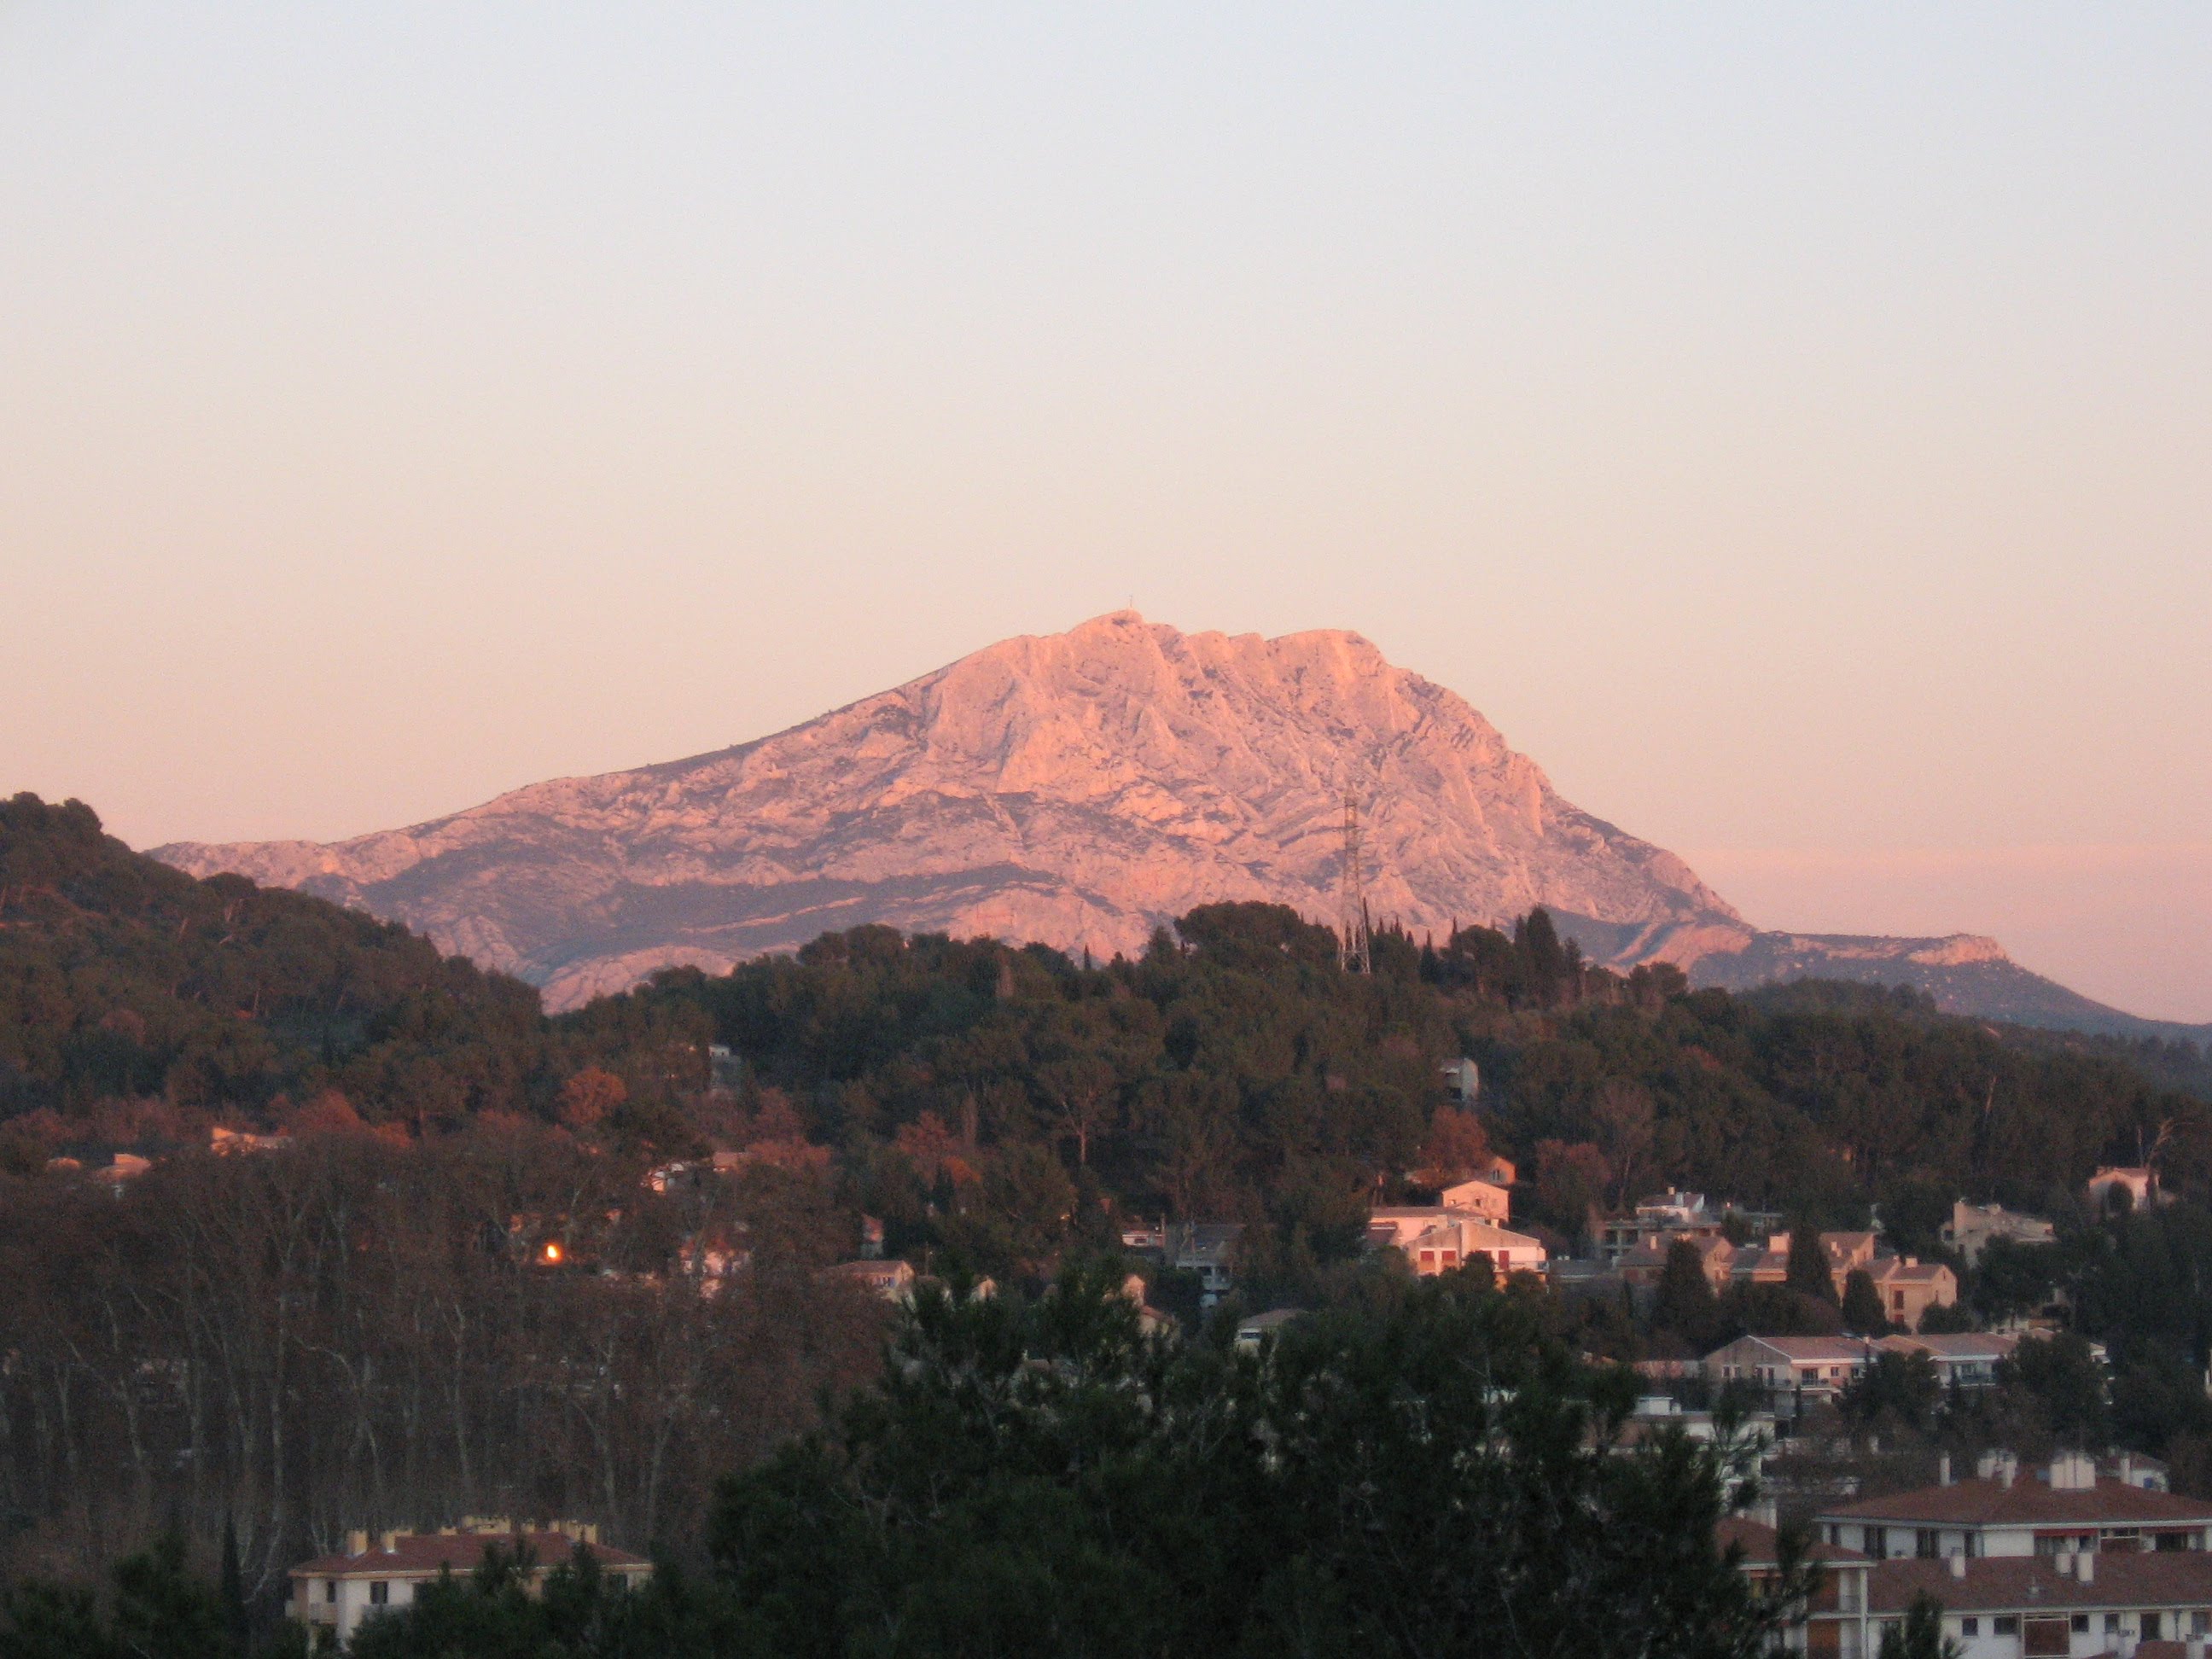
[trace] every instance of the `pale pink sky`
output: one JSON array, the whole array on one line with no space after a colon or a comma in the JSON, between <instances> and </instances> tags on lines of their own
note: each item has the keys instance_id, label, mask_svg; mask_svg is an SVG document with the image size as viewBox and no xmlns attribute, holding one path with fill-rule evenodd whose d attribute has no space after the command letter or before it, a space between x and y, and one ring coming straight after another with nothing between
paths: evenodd
<instances>
[{"instance_id":1,"label":"pale pink sky","mask_svg":"<svg viewBox=\"0 0 2212 1659\"><path fill-rule=\"evenodd\" d=\"M341 835L416 821L526 781L691 753L775 730L1012 633L1052 630L1125 603L1188 629L1349 627L1477 703L1581 805L1683 854L1758 922L1806 929L1993 933L2029 965L2141 1013L2212 1020L2212 11L1960 7L1931 16L1821 6L1395 14L1365 7L787 8L16 3L0 29L0 787L88 799L128 840Z\"/></svg>"}]
</instances>

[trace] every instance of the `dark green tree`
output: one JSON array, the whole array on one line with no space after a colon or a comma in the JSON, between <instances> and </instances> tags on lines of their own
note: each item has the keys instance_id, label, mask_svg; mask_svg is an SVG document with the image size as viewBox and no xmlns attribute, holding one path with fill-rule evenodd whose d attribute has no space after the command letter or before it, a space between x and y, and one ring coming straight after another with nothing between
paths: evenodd
<instances>
[{"instance_id":1,"label":"dark green tree","mask_svg":"<svg viewBox=\"0 0 2212 1659\"><path fill-rule=\"evenodd\" d=\"M1961 1659L1964 1650L1960 1643L1943 1635L1943 1605L1924 1591L1917 1595L1902 1621L1884 1632L1879 1650L1879 1659Z\"/></svg>"},{"instance_id":2,"label":"dark green tree","mask_svg":"<svg viewBox=\"0 0 2212 1659\"><path fill-rule=\"evenodd\" d=\"M1837 1297L1827 1254L1817 1230L1810 1222L1800 1221L1790 1231L1785 1284L1790 1290L1835 1305Z\"/></svg>"},{"instance_id":3,"label":"dark green tree","mask_svg":"<svg viewBox=\"0 0 2212 1659\"><path fill-rule=\"evenodd\" d=\"M1864 1425L1885 1424L1920 1434L1929 1431L1943 1401L1943 1387L1930 1359L1925 1353L1885 1353L1880 1355L1845 1387L1838 1399L1838 1407L1848 1420Z\"/></svg>"},{"instance_id":4,"label":"dark green tree","mask_svg":"<svg viewBox=\"0 0 2212 1659\"><path fill-rule=\"evenodd\" d=\"M1886 1334L1890 1328L1880 1295L1870 1275L1863 1268L1853 1268L1847 1273L1840 1311L1844 1329L1854 1334L1870 1337Z\"/></svg>"},{"instance_id":5,"label":"dark green tree","mask_svg":"<svg viewBox=\"0 0 2212 1659\"><path fill-rule=\"evenodd\" d=\"M1694 1243L1679 1238L1671 1244L1652 1304L1651 1316L1655 1327L1675 1333L1687 1343L1702 1349L1715 1335L1718 1310L1718 1299L1704 1270L1703 1261Z\"/></svg>"},{"instance_id":6,"label":"dark green tree","mask_svg":"<svg viewBox=\"0 0 2212 1659\"><path fill-rule=\"evenodd\" d=\"M2063 1331L2044 1339L2022 1340L1996 1367L1996 1401L2001 1407L2039 1418L2058 1444L2101 1453L2112 1438L2106 1375L2085 1338Z\"/></svg>"},{"instance_id":7,"label":"dark green tree","mask_svg":"<svg viewBox=\"0 0 2212 1659\"><path fill-rule=\"evenodd\" d=\"M1587 1370L1546 1328L1540 1298L1453 1275L1287 1325L1263 1359L1146 1342L1107 1278L1072 1274L1033 1304L921 1297L878 1394L857 1401L836 1431L728 1485L715 1514L712 1553L773 1650L792 1653L1148 1655L1171 1651L1524 1655L1626 1650L1680 1656L1763 1654L1806 1589L1796 1551L1778 1598L1764 1600L1713 1547L1723 1474L1717 1453L1674 1435L1633 1452L1610 1451L1634 1397L1631 1375Z\"/></svg>"}]
</instances>

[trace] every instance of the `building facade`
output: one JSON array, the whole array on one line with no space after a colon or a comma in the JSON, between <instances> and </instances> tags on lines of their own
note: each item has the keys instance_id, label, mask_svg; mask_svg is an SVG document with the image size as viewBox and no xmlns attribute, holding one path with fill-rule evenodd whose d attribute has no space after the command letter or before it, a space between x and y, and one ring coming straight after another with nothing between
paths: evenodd
<instances>
[{"instance_id":1,"label":"building facade","mask_svg":"<svg viewBox=\"0 0 2212 1659\"><path fill-rule=\"evenodd\" d=\"M534 1595L554 1568L569 1562L579 1549L589 1553L605 1576L635 1586L651 1576L650 1562L599 1542L595 1524L562 1522L541 1530L518 1530L504 1522L471 1522L431 1534L389 1530L373 1539L365 1530L349 1534L344 1551L311 1560L290 1569L290 1616L313 1630L328 1629L343 1646L369 1618L410 1605L421 1588L447 1572L464 1577L483 1565L488 1548L525 1553L530 1563L527 1584Z\"/></svg>"}]
</instances>

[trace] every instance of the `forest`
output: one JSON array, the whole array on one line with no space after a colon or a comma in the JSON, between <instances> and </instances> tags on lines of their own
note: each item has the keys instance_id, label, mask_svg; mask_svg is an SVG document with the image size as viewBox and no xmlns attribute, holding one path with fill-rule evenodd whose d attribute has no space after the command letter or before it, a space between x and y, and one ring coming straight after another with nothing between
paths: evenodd
<instances>
[{"instance_id":1,"label":"forest","mask_svg":"<svg viewBox=\"0 0 2212 1659\"><path fill-rule=\"evenodd\" d=\"M2061 1242L1967 1276L1968 1309L1984 1318L2065 1297L2076 1328L2109 1347L2113 1380L2102 1431L2212 1479L2203 1372L2212 1337L2212 1185L2203 1056L1955 1019L1907 992L1803 983L1741 995L1693 990L1663 964L1620 975L1585 962L1542 913L1435 940L1383 933L1369 975L1340 971L1333 933L1279 906L1212 905L1187 915L1134 959L1073 960L1049 949L858 928L717 975L678 969L570 1013L546 1017L533 991L355 911L228 877L196 882L106 836L90 808L20 796L0 807L0 1571L79 1578L143 1553L173 1527L205 1568L228 1528L243 1598L265 1608L293 1561L350 1526L435 1524L461 1512L589 1515L618 1540L708 1570L732 1478L750 1493L811 1444L821 1512L861 1502L848 1415L882 1385L890 1313L824 1270L860 1253L863 1217L931 1279L993 1279L1014 1306L1039 1306L1063 1273L1118 1261L1121 1227L1138 1219L1240 1221L1237 1310L1285 1304L1352 1315L1401 1295L1360 1251L1368 1207L1426 1194L1502 1154L1518 1165L1514 1224L1571 1253L1604 1212L1674 1183L1817 1227L1881 1225L1896 1249L1934 1256L1953 1200L1996 1200L2057 1220ZM1607 1361L1681 1352L1737 1330L1841 1319L1801 1299L1638 1310L1541 1298L1529 1341ZM2171 1206L2131 1217L2092 1212L2081 1183L2108 1163L2154 1165ZM1863 1409L1921 1437L1986 1433L1902 1386ZM1216 1348L1191 1284L1149 1268L1148 1297L1182 1317L1191 1366ZM2009 1422L2048 1433L2063 1379L2025 1382ZM1467 1057L1482 1079L1472 1104L1447 1098L1439 1067ZM259 1152L218 1156L216 1132L274 1138ZM106 1176L118 1153L146 1160L143 1174Z\"/></svg>"}]
</instances>

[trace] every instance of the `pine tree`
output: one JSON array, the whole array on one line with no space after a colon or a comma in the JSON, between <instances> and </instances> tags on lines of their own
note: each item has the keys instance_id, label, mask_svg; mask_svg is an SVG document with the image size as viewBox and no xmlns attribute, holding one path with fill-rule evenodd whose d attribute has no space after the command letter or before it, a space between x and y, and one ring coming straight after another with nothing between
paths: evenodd
<instances>
[{"instance_id":1,"label":"pine tree","mask_svg":"<svg viewBox=\"0 0 2212 1659\"><path fill-rule=\"evenodd\" d=\"M1845 1329L1857 1334L1872 1337L1886 1334L1889 1328L1879 1291L1867 1271L1856 1267L1848 1273L1840 1310Z\"/></svg>"},{"instance_id":2,"label":"pine tree","mask_svg":"<svg viewBox=\"0 0 2212 1659\"><path fill-rule=\"evenodd\" d=\"M1809 1223L1801 1221L1790 1231L1789 1255L1785 1281L1789 1289L1835 1305L1837 1297L1827 1256L1818 1231Z\"/></svg>"}]
</instances>

